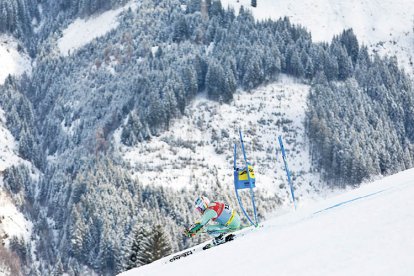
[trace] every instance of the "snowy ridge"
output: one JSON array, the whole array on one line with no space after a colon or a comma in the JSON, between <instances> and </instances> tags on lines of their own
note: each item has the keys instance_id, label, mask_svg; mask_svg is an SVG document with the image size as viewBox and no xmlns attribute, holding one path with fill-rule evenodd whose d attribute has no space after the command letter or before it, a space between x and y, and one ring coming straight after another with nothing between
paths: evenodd
<instances>
[{"instance_id":1,"label":"snowy ridge","mask_svg":"<svg viewBox=\"0 0 414 276\"><path fill-rule=\"evenodd\" d=\"M13 75L18 76L24 73L31 73L31 60L29 56L25 53L18 50L18 41L10 36L4 35L0 35L0 85L4 84L4 82L8 75Z\"/></svg>"},{"instance_id":2,"label":"snowy ridge","mask_svg":"<svg viewBox=\"0 0 414 276\"><path fill-rule=\"evenodd\" d=\"M233 241L165 265L163 259L142 267L119 274L127 276L187 275L196 271L198 275L343 275L410 275L414 273L413 253L414 243L414 217L412 213L414 206L414 168L369 184L364 184L359 188L325 200L313 205L303 206L297 210L271 219L263 223L263 228Z\"/></svg>"},{"instance_id":3,"label":"snowy ridge","mask_svg":"<svg viewBox=\"0 0 414 276\"><path fill-rule=\"evenodd\" d=\"M257 8L251 8L253 14L256 18L261 20L270 18L275 19L286 16L290 19L292 23L299 24L308 29L311 33L314 41L331 41L332 37L340 33L345 29L352 28L357 36L359 42L369 47L373 52L377 52L381 55L396 55L401 66L410 74L414 74L414 1L402 0L355 0L343 1L321 0L317 1L309 0L296 1L286 0L257 0ZM224 7L233 6L237 12L241 5L249 9L251 0L221 0Z\"/></svg>"},{"instance_id":4,"label":"snowy ridge","mask_svg":"<svg viewBox=\"0 0 414 276\"><path fill-rule=\"evenodd\" d=\"M62 36L58 41L58 47L62 55L67 56L72 52L84 46L89 43L94 39L98 37L102 36L113 29L117 28L119 24L118 19L118 15L130 8L134 11L137 7L136 2L131 2L124 6L117 9L107 11L101 14L86 19L82 19L78 18L65 29Z\"/></svg>"},{"instance_id":5,"label":"snowy ridge","mask_svg":"<svg viewBox=\"0 0 414 276\"><path fill-rule=\"evenodd\" d=\"M277 143L277 136L282 135L285 142L290 169L293 172L297 196L308 195L319 188L319 174L311 172L310 157L304 128L306 101L310 86L298 83L295 79L282 75L278 82L257 88L251 92L240 91L234 95L234 100L228 104L220 104L210 101L203 96L198 97L186 110L186 114L183 118L175 120L170 126L170 130L157 137L153 137L150 141L143 142L132 148L124 146L119 141L121 133L116 134L117 147L126 161L130 164L130 172L145 185L163 185L179 189L185 187L189 188L198 185L206 189L213 185L217 186L216 180L227 189L233 191L233 144L239 140L238 131L239 126L244 134L245 145L249 160L255 167L258 186L272 194L277 193L280 198L285 199L290 198L287 182L279 147ZM242 159L239 148L239 166Z\"/></svg>"}]
</instances>

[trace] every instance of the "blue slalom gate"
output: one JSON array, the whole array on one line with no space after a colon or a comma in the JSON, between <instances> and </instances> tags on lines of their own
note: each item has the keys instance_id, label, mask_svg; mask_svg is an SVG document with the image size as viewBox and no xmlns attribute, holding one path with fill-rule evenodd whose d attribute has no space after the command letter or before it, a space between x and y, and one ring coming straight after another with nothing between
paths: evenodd
<instances>
[{"instance_id":1,"label":"blue slalom gate","mask_svg":"<svg viewBox=\"0 0 414 276\"><path fill-rule=\"evenodd\" d=\"M254 195L253 188L255 188L255 177L253 168L250 163L248 163L245 151L243 139L241 130L239 130L240 139L241 147L244 159L244 167L237 167L237 143L234 144L234 180L236 196L239 204L244 214L251 224L257 227L258 225L257 213L256 208ZM253 208L255 223L247 213L241 201L240 196L238 191L244 189L249 189Z\"/></svg>"},{"instance_id":2,"label":"blue slalom gate","mask_svg":"<svg viewBox=\"0 0 414 276\"><path fill-rule=\"evenodd\" d=\"M282 138L279 134L278 138L279 144L282 152L282 156L284 163L285 169L290 187L291 194L294 205L295 211L296 209L296 204L294 192L293 186L291 178L291 175L289 170L288 165L286 158L286 154L282 139Z\"/></svg>"}]
</instances>

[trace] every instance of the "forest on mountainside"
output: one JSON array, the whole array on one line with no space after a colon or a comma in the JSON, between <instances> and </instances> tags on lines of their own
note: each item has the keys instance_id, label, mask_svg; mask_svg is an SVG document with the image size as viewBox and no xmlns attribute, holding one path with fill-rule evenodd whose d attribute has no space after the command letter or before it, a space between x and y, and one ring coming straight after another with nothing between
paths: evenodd
<instances>
[{"instance_id":1,"label":"forest on mountainside","mask_svg":"<svg viewBox=\"0 0 414 276\"><path fill-rule=\"evenodd\" d=\"M361 46L352 30L345 30L329 43L313 43L311 35L304 27L291 24L288 19L256 21L248 10L242 8L237 15L234 10L223 8L219 1L207 1L207 11L203 12L199 0L173 0L141 1L136 11L130 9L122 14L119 27L65 57L55 54L56 40L64 27L75 17L84 17L121 5L126 1L79 0L75 1L21 0L0 2L1 11L7 19L0 32L12 34L21 39L37 61L32 73L19 79L10 76L0 88L0 105L5 112L8 128L19 143L19 155L33 164L40 173L38 178L31 177L35 170L22 164L10 167L4 173L4 183L17 205L34 224L33 243L15 241L14 248L29 275L59 274L63 271L75 275L92 270L103 275L110 275L143 263L131 263L131 256L142 261L138 255L144 252L132 237L142 235L141 231L154 231L154 237L164 236L171 250L181 249L199 241L182 240L181 229L194 219L192 204L194 194L204 192L213 199L219 193L225 198L232 198L233 191L220 191L214 186L209 192L193 187L177 191L159 187L144 186L122 169L125 165L114 149L113 136L115 130L122 129L121 141L124 145L132 146L168 130L172 119L180 117L189 103L197 94L206 92L210 99L224 103L231 101L237 88L250 90L276 79L281 73L296 77L311 85L306 125L315 168L321 171L326 181L333 186L357 185L372 175L388 174L412 167L414 130L413 89L409 78L398 68L395 59L368 55L367 47ZM262 216L279 206L280 199L259 194L259 209ZM31 23L34 17L43 27L35 32ZM33 266L36 257L41 260L40 265ZM38 253L35 258L31 253L34 249Z\"/></svg>"}]
</instances>

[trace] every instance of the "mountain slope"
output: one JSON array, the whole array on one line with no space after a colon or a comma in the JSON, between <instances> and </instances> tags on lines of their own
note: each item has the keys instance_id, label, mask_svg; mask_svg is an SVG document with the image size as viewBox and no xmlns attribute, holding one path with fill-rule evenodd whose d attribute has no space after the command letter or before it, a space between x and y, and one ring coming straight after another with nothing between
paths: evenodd
<instances>
[{"instance_id":1,"label":"mountain slope","mask_svg":"<svg viewBox=\"0 0 414 276\"><path fill-rule=\"evenodd\" d=\"M254 163L258 176L258 214L262 216L282 203L289 203L289 193L276 140L277 134L283 134L298 196L302 198L317 185L318 172L310 167L307 140L303 126L308 86L284 82L261 87L254 93L235 93L237 87L252 89L276 79L281 72L305 78L308 83L321 70L329 75L330 80L344 79L354 74L352 70L340 74L333 69L344 58L349 62L348 52L337 42L331 46L311 43L311 35L302 29L293 27L288 20L256 23L248 12L236 19L232 13L219 9L215 0L207 22L198 10L185 11L182 0L138 1L143 4L135 11L126 11L116 20L116 10L109 11L113 16L101 33L93 27L84 40L77 40L93 18L70 30L78 36L69 40L63 28L79 15L77 1L65 1L67 10L56 1L43 1L45 16L54 19L53 14L60 15L55 25L45 20L39 21L45 26L37 33L46 39L40 47L31 80L7 80L0 102L7 116L8 128L18 142L21 157L32 161L41 169L42 177L25 183L34 190L24 195L26 188L17 196L34 200L25 200L26 214L33 219L33 244L28 250L36 253L28 264L36 275L63 274L62 264L70 275L87 266L99 274L113 274L123 268L122 253L130 249L127 239L139 219L151 227L157 223L165 225L175 248L182 248L181 228L193 220L191 204L194 194L203 193L234 201L232 182L232 145L237 139L237 127L241 127L244 132L249 159ZM234 97L234 103L219 105L208 101L201 95L206 89L211 99L229 101ZM67 43L59 56L56 52L60 30ZM95 40L88 39L104 33L113 27L111 31ZM386 151L401 159L393 144L393 151ZM89 0L81 2L119 2L123 0L100 1ZM265 195L259 192L265 185L270 193ZM115 130L118 135L118 144L112 143ZM133 150L120 144L121 137L124 144L134 145ZM315 69L313 63L321 60L325 62ZM123 159L117 154L120 148L127 158ZM46 3L56 11L49 14ZM166 189L151 184L168 185ZM183 116L183 120L169 120ZM392 168L400 169L394 162ZM266 1L259 1L259 8ZM412 154L408 145L407 155ZM382 72L367 65L373 71ZM194 104L186 108L195 99ZM131 173L137 181L131 179Z\"/></svg>"},{"instance_id":2,"label":"mountain slope","mask_svg":"<svg viewBox=\"0 0 414 276\"><path fill-rule=\"evenodd\" d=\"M375 0L330 1L329 0L317 1L308 0L300 1L280 0L276 1L272 0L257 0L257 8L252 8L253 15L258 19L265 19L269 18L276 19L287 16L294 24L300 24L306 28L312 33L312 37L314 41L331 41L332 37L341 33L344 29L352 28L357 36L359 41L369 47L373 52L377 52L381 55L396 55L401 66L410 74L414 74L414 1ZM221 0L224 7L231 6L237 11L242 4L245 7L250 7L250 0Z\"/></svg>"},{"instance_id":3,"label":"mountain slope","mask_svg":"<svg viewBox=\"0 0 414 276\"><path fill-rule=\"evenodd\" d=\"M414 228L414 219L412 215L414 190L414 168L369 184L364 185L358 189L352 190L319 203L301 208L296 212L292 212L269 220L263 223L264 227L234 241L168 264L163 264L168 258L157 261L152 264L120 274L124 276L142 275L186 275L190 274L205 275L411 275L414 271L413 256L414 239L412 235Z\"/></svg>"},{"instance_id":4,"label":"mountain slope","mask_svg":"<svg viewBox=\"0 0 414 276\"><path fill-rule=\"evenodd\" d=\"M12 135L7 129L5 123L4 112L0 107L0 143L2 146L0 150L0 243L4 242L7 246L10 237L25 237L26 240L30 235L31 225L13 203L9 196L5 191L3 180L4 171L11 166L26 162L19 157L17 151L17 144Z\"/></svg>"},{"instance_id":5,"label":"mountain slope","mask_svg":"<svg viewBox=\"0 0 414 276\"><path fill-rule=\"evenodd\" d=\"M92 41L96 38L104 35L113 29L115 29L119 26L119 22L117 21L119 14L126 10L130 8L134 10L136 9L135 3L131 2L130 3L122 7L116 9L112 9L95 16L85 19L78 18L67 27L62 33L62 37L58 39L57 43L61 54L65 56L74 51L84 46Z\"/></svg>"},{"instance_id":6,"label":"mountain slope","mask_svg":"<svg viewBox=\"0 0 414 276\"><path fill-rule=\"evenodd\" d=\"M172 122L168 131L159 136L143 142L134 147L128 147L120 143L120 132L116 133L117 147L124 158L131 166L131 173L145 185L161 185L179 190L184 187L191 188L198 184L204 190L209 190L211 186L216 186L216 178L227 191L233 192L233 144L239 140L238 133L239 128L243 131L248 160L254 165L257 172L258 187L272 194L277 193L280 198L285 199L290 197L287 187L287 182L279 147L277 143L277 135L283 135L288 153L288 160L297 188L297 196L307 195L316 188L320 188L319 174L311 171L311 159L307 145L304 125L306 101L309 91L309 86L298 82L298 80L282 75L277 82L260 87L250 92L240 91L229 104L221 104L209 100L204 96L198 96L187 109L183 117ZM239 147L238 159L239 165L242 159Z\"/></svg>"},{"instance_id":7,"label":"mountain slope","mask_svg":"<svg viewBox=\"0 0 414 276\"><path fill-rule=\"evenodd\" d=\"M31 59L27 54L20 50L22 46L18 46L19 42L15 39L9 36L0 34L0 85L2 85L9 74L17 76L23 74L24 72L29 73L31 72Z\"/></svg>"},{"instance_id":8,"label":"mountain slope","mask_svg":"<svg viewBox=\"0 0 414 276\"><path fill-rule=\"evenodd\" d=\"M18 163L20 159L17 155L17 147L16 142L14 138L6 126L6 121L5 117L4 110L0 108L0 142L2 145L0 152L0 172L3 172L6 168Z\"/></svg>"},{"instance_id":9,"label":"mountain slope","mask_svg":"<svg viewBox=\"0 0 414 276\"><path fill-rule=\"evenodd\" d=\"M19 157L17 153L17 144L14 138L6 126L4 111L0 108L0 181L0 275L15 275L16 269L19 267L17 258L9 253L10 246L12 239L25 240L23 241L28 242L32 231L33 225L24 215L13 200L4 184L3 179L5 170L14 165L17 165L26 162Z\"/></svg>"}]
</instances>

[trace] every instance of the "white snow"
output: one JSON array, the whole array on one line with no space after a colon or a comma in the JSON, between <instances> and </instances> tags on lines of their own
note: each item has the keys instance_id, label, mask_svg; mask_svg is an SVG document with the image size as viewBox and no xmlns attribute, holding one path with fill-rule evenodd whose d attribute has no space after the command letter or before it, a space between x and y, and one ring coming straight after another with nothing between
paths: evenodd
<instances>
[{"instance_id":1,"label":"white snow","mask_svg":"<svg viewBox=\"0 0 414 276\"><path fill-rule=\"evenodd\" d=\"M22 238L27 242L29 242L32 229L32 224L30 221L26 220L22 213L18 210L10 199L5 192L3 188L3 180L0 176L0 243L4 242L7 247L11 237L15 237Z\"/></svg>"},{"instance_id":2,"label":"white snow","mask_svg":"<svg viewBox=\"0 0 414 276\"><path fill-rule=\"evenodd\" d=\"M118 16L124 11L128 10L130 7L133 11L137 8L137 4L135 2L131 2L126 5L122 7L112 10L107 11L101 14L84 19L78 18L65 29L62 36L58 41L58 47L61 54L65 56L89 43L94 39L98 37L102 36L113 29L117 28L119 24L118 20Z\"/></svg>"},{"instance_id":3,"label":"white snow","mask_svg":"<svg viewBox=\"0 0 414 276\"><path fill-rule=\"evenodd\" d=\"M308 206L303 206L297 210L265 221L263 227L233 241L170 263L163 264L171 258L162 259L151 264L120 274L124 276L207 275L270 275L318 276L323 275L369 275L386 276L390 275L407 276L414 275L414 200L414 168L369 184L364 184L359 188Z\"/></svg>"},{"instance_id":4,"label":"white snow","mask_svg":"<svg viewBox=\"0 0 414 276\"><path fill-rule=\"evenodd\" d=\"M7 246L10 238L14 236L22 237L27 241L29 241L32 225L29 221L26 220L22 214L17 209L6 192L5 191L3 181L3 173L5 169L13 165L16 165L21 162L28 162L21 159L17 154L17 144L14 138L10 132L6 127L6 122L3 110L0 107L0 186L0 243L4 242Z\"/></svg>"},{"instance_id":5,"label":"white snow","mask_svg":"<svg viewBox=\"0 0 414 276\"><path fill-rule=\"evenodd\" d=\"M130 165L130 172L145 185L163 185L178 189L185 188L190 188L198 185L206 189L216 184L216 178L225 189L233 190L233 144L239 141L238 127L243 131L248 160L253 164L256 171L258 187L272 194L277 194L281 198L290 198L286 175L281 157L277 140L277 135L282 135L288 154L289 167L295 176L294 180L297 185L296 196L308 195L319 188L319 174L311 172L309 151L304 127L306 100L310 86L299 83L295 79L281 75L279 81L256 89L251 92L239 91L234 95L234 100L228 104L220 104L209 100L204 96L200 96L191 103L183 117L172 122L169 130L158 137L154 137L149 141L145 141L132 148L120 144L120 130L115 136L115 142L123 157ZM243 158L238 147L238 163L241 167ZM278 187L283 183L284 187Z\"/></svg>"},{"instance_id":6,"label":"white snow","mask_svg":"<svg viewBox=\"0 0 414 276\"><path fill-rule=\"evenodd\" d=\"M13 75L18 76L26 72L30 74L31 72L31 61L30 57L26 54L18 51L18 44L17 40L7 35L0 35L0 85L4 84L4 82L8 75Z\"/></svg>"},{"instance_id":7,"label":"white snow","mask_svg":"<svg viewBox=\"0 0 414 276\"><path fill-rule=\"evenodd\" d=\"M0 107L0 146L1 144L0 151L0 174L8 167L19 162L20 158L17 155L17 147L16 142L14 138L10 132L6 127L6 120L4 115L4 111Z\"/></svg>"},{"instance_id":8,"label":"white snow","mask_svg":"<svg viewBox=\"0 0 414 276\"><path fill-rule=\"evenodd\" d=\"M352 28L357 36L359 41L368 46L372 51L376 51L380 54L396 55L401 65L407 72L412 74L414 70L414 1L408 0L353 0L343 1L321 0L316 1L312 0L290 1L292 0L257 0L257 8L250 8L251 0L221 0L224 7L233 6L237 13L241 5L251 9L255 18L260 20L269 18L276 19L287 16L293 23L302 25L310 31L314 41L331 41L332 37L340 33L347 28Z\"/></svg>"}]
</instances>

